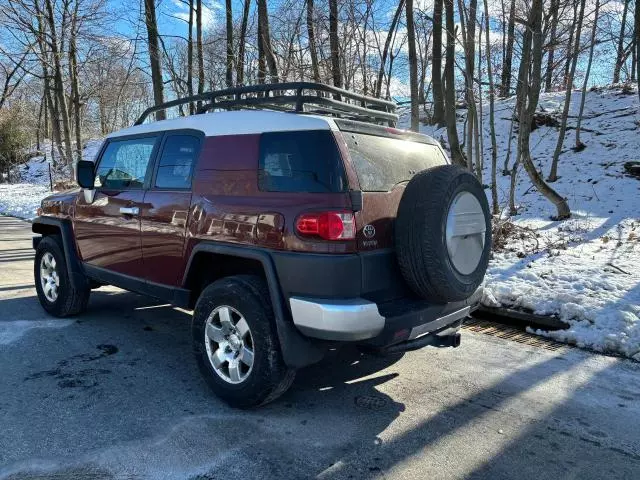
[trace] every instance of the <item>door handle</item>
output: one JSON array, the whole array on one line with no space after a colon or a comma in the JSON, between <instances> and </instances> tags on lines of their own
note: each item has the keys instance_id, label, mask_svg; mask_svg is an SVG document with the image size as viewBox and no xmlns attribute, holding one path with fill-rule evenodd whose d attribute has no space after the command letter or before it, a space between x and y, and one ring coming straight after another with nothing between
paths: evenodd
<instances>
[{"instance_id":1,"label":"door handle","mask_svg":"<svg viewBox=\"0 0 640 480\"><path fill-rule=\"evenodd\" d=\"M120 207L119 211L120 211L121 214L126 215L138 215L139 213L139 208L137 207Z\"/></svg>"}]
</instances>

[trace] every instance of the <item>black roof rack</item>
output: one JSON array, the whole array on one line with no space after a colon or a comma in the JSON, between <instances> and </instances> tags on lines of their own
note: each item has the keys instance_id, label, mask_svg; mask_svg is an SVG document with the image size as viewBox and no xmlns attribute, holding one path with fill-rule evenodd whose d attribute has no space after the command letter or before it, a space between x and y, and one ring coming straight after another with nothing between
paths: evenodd
<instances>
[{"instance_id":1,"label":"black roof rack","mask_svg":"<svg viewBox=\"0 0 640 480\"><path fill-rule=\"evenodd\" d=\"M219 109L230 110L241 108L269 109L283 111L335 116L340 118L353 119L377 124L385 123L392 127L396 125L399 116L395 113L396 105L392 102L359 94L325 84L310 82L286 82L254 85L223 89L173 100L147 108L133 125L141 125L151 113L189 103L199 102L204 103L195 114L200 114Z\"/></svg>"}]
</instances>

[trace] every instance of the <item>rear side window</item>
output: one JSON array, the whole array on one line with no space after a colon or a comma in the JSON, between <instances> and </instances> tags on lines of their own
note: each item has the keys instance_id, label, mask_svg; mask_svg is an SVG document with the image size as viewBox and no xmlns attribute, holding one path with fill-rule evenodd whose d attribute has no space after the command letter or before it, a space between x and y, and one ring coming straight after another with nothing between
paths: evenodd
<instances>
[{"instance_id":1,"label":"rear side window","mask_svg":"<svg viewBox=\"0 0 640 480\"><path fill-rule=\"evenodd\" d=\"M200 139L192 135L176 135L168 135L165 141L160 159L156 176L155 187L166 189L186 189L190 187L193 168L196 162L200 144Z\"/></svg>"},{"instance_id":2,"label":"rear side window","mask_svg":"<svg viewBox=\"0 0 640 480\"><path fill-rule=\"evenodd\" d=\"M362 191L388 191L398 184L409 180L418 172L431 167L447 163L445 158L436 146L412 141L359 133L343 132L350 153L351 159L359 179Z\"/></svg>"},{"instance_id":3,"label":"rear side window","mask_svg":"<svg viewBox=\"0 0 640 480\"><path fill-rule=\"evenodd\" d=\"M327 130L312 130L306 131L271 132L262 134L260 139L259 184L260 190L274 192L308 192L313 193L344 192L347 186L341 157L332 132Z\"/></svg>"},{"instance_id":4,"label":"rear side window","mask_svg":"<svg viewBox=\"0 0 640 480\"><path fill-rule=\"evenodd\" d=\"M117 140L109 142L103 154L96 171L95 186L110 189L139 189L143 188L148 167L158 137L144 137L127 140Z\"/></svg>"}]
</instances>

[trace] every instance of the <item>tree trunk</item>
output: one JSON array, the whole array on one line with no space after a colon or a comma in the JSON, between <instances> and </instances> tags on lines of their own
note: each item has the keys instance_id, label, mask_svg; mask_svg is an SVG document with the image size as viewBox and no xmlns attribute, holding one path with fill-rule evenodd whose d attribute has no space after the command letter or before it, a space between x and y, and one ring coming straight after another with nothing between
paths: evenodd
<instances>
[{"instance_id":1,"label":"tree trunk","mask_svg":"<svg viewBox=\"0 0 640 480\"><path fill-rule=\"evenodd\" d=\"M476 175L479 181L483 184L484 149L483 134L483 107L482 86L483 82L482 77L482 29L484 21L484 15L479 25L477 42L478 48L478 96L477 103L478 107L476 117L475 141L474 139L476 154Z\"/></svg>"},{"instance_id":2,"label":"tree trunk","mask_svg":"<svg viewBox=\"0 0 640 480\"><path fill-rule=\"evenodd\" d=\"M578 12L578 2L581 0L572 0L573 8L573 18L569 30L569 36L567 45L563 81L563 87L567 88L569 74L572 57L571 53L573 49L576 26L577 22Z\"/></svg>"},{"instance_id":3,"label":"tree trunk","mask_svg":"<svg viewBox=\"0 0 640 480\"><path fill-rule=\"evenodd\" d=\"M445 70L444 74L445 80L444 90L445 94L445 115L447 126L448 139L453 163L462 166L466 166L466 162L460 146L457 132L456 119L456 105L454 69L455 67L455 46L454 5L453 0L444 0L446 22L447 40L445 54Z\"/></svg>"},{"instance_id":4,"label":"tree trunk","mask_svg":"<svg viewBox=\"0 0 640 480\"><path fill-rule=\"evenodd\" d=\"M246 35L248 23L248 19L250 6L250 0L245 0L243 8L243 12L241 24L240 36L238 44L238 51L237 68L236 79L238 85L244 85L244 71L245 53Z\"/></svg>"},{"instance_id":5,"label":"tree trunk","mask_svg":"<svg viewBox=\"0 0 640 480\"><path fill-rule=\"evenodd\" d=\"M576 149L580 149L584 148L584 144L580 140L581 124L583 115L586 96L586 92L592 64L595 44L596 44L597 28L597 23L599 15L600 0L596 0L594 16L588 62L582 87L580 107L577 121L575 145Z\"/></svg>"},{"instance_id":6,"label":"tree trunk","mask_svg":"<svg viewBox=\"0 0 640 480\"><path fill-rule=\"evenodd\" d=\"M476 104L474 93L475 50L475 32L477 5L477 0L471 0L468 2L469 6L468 15L463 0L458 0L458 6L465 58L465 68L464 72L465 86L465 97L467 104L467 128L465 144L466 148L466 156L467 168L473 172L473 159L474 133L478 128L478 122Z\"/></svg>"},{"instance_id":7,"label":"tree trunk","mask_svg":"<svg viewBox=\"0 0 640 480\"><path fill-rule=\"evenodd\" d=\"M501 96L506 97L510 95L511 85L511 73L515 32L515 18L516 2L515 0L511 0L510 7L507 31L507 37L505 53L501 78Z\"/></svg>"},{"instance_id":8,"label":"tree trunk","mask_svg":"<svg viewBox=\"0 0 640 480\"><path fill-rule=\"evenodd\" d=\"M571 64L569 74L567 79L567 83L560 129L556 146L554 153L549 176L547 181L554 182L557 180L557 169L561 152L565 137L566 131L567 121L571 100L573 83L580 50L580 40L585 8L586 0L580 0L580 4L578 18L576 27L573 52L568 55L571 57Z\"/></svg>"},{"instance_id":9,"label":"tree trunk","mask_svg":"<svg viewBox=\"0 0 640 480\"><path fill-rule=\"evenodd\" d=\"M197 92L200 96L204 91L205 77L204 68L203 45L202 15L202 9L203 7L202 0L196 0L196 51L198 75L198 83ZM198 110L202 106L202 102L198 100L197 105Z\"/></svg>"},{"instance_id":10,"label":"tree trunk","mask_svg":"<svg viewBox=\"0 0 640 480\"><path fill-rule=\"evenodd\" d=\"M271 44L269 25L267 0L258 0L258 26L259 42L262 46L263 61L265 62L270 74L272 82L278 82L278 74L277 67Z\"/></svg>"},{"instance_id":11,"label":"tree trunk","mask_svg":"<svg viewBox=\"0 0 640 480\"><path fill-rule=\"evenodd\" d=\"M380 62L376 84L375 96L379 98L381 95L385 66L392 39L395 34L400 17L404 7L404 0L400 0L397 7L388 32L386 37Z\"/></svg>"},{"instance_id":12,"label":"tree trunk","mask_svg":"<svg viewBox=\"0 0 640 480\"><path fill-rule=\"evenodd\" d=\"M558 0L551 0L551 4L550 8L551 12L550 38L550 42L547 60L547 65L545 79L545 92L551 92L553 81L554 60L556 36L558 21Z\"/></svg>"},{"instance_id":13,"label":"tree trunk","mask_svg":"<svg viewBox=\"0 0 640 480\"><path fill-rule=\"evenodd\" d=\"M78 29L78 13L80 0L76 0L72 14L70 27L69 48L69 76L71 84L71 93L74 110L74 128L76 147L76 161L82 160L82 147L81 124L81 107L78 76L77 53L77 47L76 45Z\"/></svg>"},{"instance_id":14,"label":"tree trunk","mask_svg":"<svg viewBox=\"0 0 640 480\"><path fill-rule=\"evenodd\" d=\"M45 0L46 14L46 18L48 23L50 39L49 45L53 59L54 72L54 87L58 104L58 113L61 120L64 139L64 151L65 153L64 160L66 164L72 161L71 129L63 81L61 59L56 29L55 16L51 0Z\"/></svg>"},{"instance_id":15,"label":"tree trunk","mask_svg":"<svg viewBox=\"0 0 640 480\"><path fill-rule=\"evenodd\" d=\"M636 62L636 76L639 82L640 80L640 9L638 4L635 9L634 22L635 40ZM638 94L640 99L640 88L638 88Z\"/></svg>"},{"instance_id":16,"label":"tree trunk","mask_svg":"<svg viewBox=\"0 0 640 480\"><path fill-rule=\"evenodd\" d=\"M330 51L332 70L333 85L339 88L342 88L342 77L340 65L339 38L338 40L338 13L337 0L329 0L329 7L330 11L329 16L329 31Z\"/></svg>"},{"instance_id":17,"label":"tree trunk","mask_svg":"<svg viewBox=\"0 0 640 480\"><path fill-rule=\"evenodd\" d=\"M624 46L624 42L626 30L626 22L628 11L629 4L629 0L624 0L623 12L620 29L620 33L618 39L616 58L613 75L613 83L620 83L620 72L625 62L627 57Z\"/></svg>"},{"instance_id":18,"label":"tree trunk","mask_svg":"<svg viewBox=\"0 0 640 480\"><path fill-rule=\"evenodd\" d=\"M151 71L154 100L155 106L164 103L164 88L162 74L161 58L159 49L158 32L154 0L145 0L145 21L147 32ZM155 120L162 120L166 119L166 113L163 109L155 112Z\"/></svg>"},{"instance_id":19,"label":"tree trunk","mask_svg":"<svg viewBox=\"0 0 640 480\"><path fill-rule=\"evenodd\" d=\"M418 76L417 57L416 48L415 29L413 13L413 0L406 0L406 17L408 41L409 69L410 84L411 104L411 130L417 132L419 129L419 109Z\"/></svg>"},{"instance_id":20,"label":"tree trunk","mask_svg":"<svg viewBox=\"0 0 640 480\"><path fill-rule=\"evenodd\" d=\"M487 71L489 86L489 123L491 143L491 184L492 210L493 214L498 214L499 210L497 188L497 143L495 129L495 116L494 112L495 94L495 89L493 77L490 37L490 30L489 26L490 20L488 5L488 0L484 0L485 24L485 38L486 46L485 51L487 66Z\"/></svg>"},{"instance_id":21,"label":"tree trunk","mask_svg":"<svg viewBox=\"0 0 640 480\"><path fill-rule=\"evenodd\" d=\"M193 15L194 11L193 0L189 0L188 3L189 12L188 29L187 52L187 88L188 96L193 96ZM189 114L195 114L195 106L193 102L189 102Z\"/></svg>"},{"instance_id":22,"label":"tree trunk","mask_svg":"<svg viewBox=\"0 0 640 480\"><path fill-rule=\"evenodd\" d=\"M439 127L443 127L445 123L444 106L444 95L442 83L442 22L443 0L435 0L434 4L433 23L433 39L432 62L432 67L431 71L433 90L433 110L432 123Z\"/></svg>"},{"instance_id":23,"label":"tree trunk","mask_svg":"<svg viewBox=\"0 0 640 480\"><path fill-rule=\"evenodd\" d=\"M541 69L543 52L542 16L543 0L532 0L531 8L529 16L529 27L525 31L526 41L523 42L522 62L532 67L521 69L522 76L518 79L522 86L518 100L521 104L519 120L519 156L535 188L556 207L557 214L554 218L559 220L570 217L570 209L565 199L546 183L541 175L536 169L530 154L530 137L532 121L537 107L541 86Z\"/></svg>"},{"instance_id":24,"label":"tree trunk","mask_svg":"<svg viewBox=\"0 0 640 480\"><path fill-rule=\"evenodd\" d=\"M308 37L309 47L312 69L313 78L315 82L321 82L318 60L317 51L314 28L314 0L307 0L307 11L306 20Z\"/></svg>"},{"instance_id":25,"label":"tree trunk","mask_svg":"<svg viewBox=\"0 0 640 480\"><path fill-rule=\"evenodd\" d=\"M233 38L233 24L232 5L231 0L226 0L226 83L227 87L233 87L233 63L234 59Z\"/></svg>"}]
</instances>

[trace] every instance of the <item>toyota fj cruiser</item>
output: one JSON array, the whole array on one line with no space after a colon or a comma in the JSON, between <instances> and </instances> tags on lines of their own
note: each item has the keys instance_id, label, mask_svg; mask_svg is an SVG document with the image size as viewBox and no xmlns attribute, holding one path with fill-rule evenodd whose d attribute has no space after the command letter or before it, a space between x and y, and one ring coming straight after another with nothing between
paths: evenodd
<instances>
[{"instance_id":1,"label":"toyota fj cruiser","mask_svg":"<svg viewBox=\"0 0 640 480\"><path fill-rule=\"evenodd\" d=\"M35 282L40 303L52 315L62 317L81 313L87 305L91 289L107 284L172 302L176 306L193 309L192 338L197 364L215 393L234 407L262 405L281 395L292 383L296 369L320 360L326 350L344 341L383 351L405 351L427 346L459 346L461 321L477 306L490 250L490 216L483 188L471 173L450 164L440 145L430 137L393 128L397 119L393 103L319 84L291 83L233 88L182 99L149 108L133 127L108 135L95 161L77 162L78 188L45 198L34 224ZM148 123L143 122L154 111L192 102L201 103L196 115Z\"/></svg>"}]
</instances>

